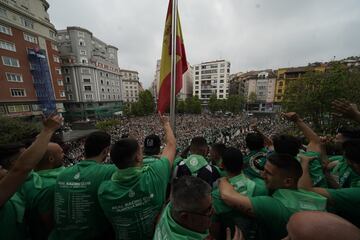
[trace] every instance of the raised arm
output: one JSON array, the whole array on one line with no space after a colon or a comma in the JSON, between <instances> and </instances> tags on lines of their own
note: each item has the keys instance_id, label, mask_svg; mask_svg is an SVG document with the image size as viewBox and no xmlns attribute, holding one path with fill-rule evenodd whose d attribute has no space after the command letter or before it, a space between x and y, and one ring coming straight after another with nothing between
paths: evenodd
<instances>
[{"instance_id":1,"label":"raised arm","mask_svg":"<svg viewBox=\"0 0 360 240\"><path fill-rule=\"evenodd\" d=\"M309 142L307 149L307 151L321 152L320 151L320 138L304 121L299 117L297 113L293 112L289 112L287 113L282 113L282 117L283 116L288 120L294 122L298 128L304 135L308 140Z\"/></svg>"},{"instance_id":2,"label":"raised arm","mask_svg":"<svg viewBox=\"0 0 360 240\"><path fill-rule=\"evenodd\" d=\"M44 127L31 146L24 151L19 158L15 161L14 165L7 174L7 175L2 178L0 182L0 208L9 199L17 190L25 180L30 172L37 164L41 159L45 153L49 142L53 134L61 125L63 118L57 115L56 116L52 116L45 120L44 121Z\"/></svg>"},{"instance_id":3,"label":"raised arm","mask_svg":"<svg viewBox=\"0 0 360 240\"><path fill-rule=\"evenodd\" d=\"M172 166L175 158L176 152L176 140L172 129L168 117L160 115L160 119L164 129L165 133L165 141L166 145L162 153L162 156L167 158L169 161L171 168Z\"/></svg>"},{"instance_id":4,"label":"raised arm","mask_svg":"<svg viewBox=\"0 0 360 240\"><path fill-rule=\"evenodd\" d=\"M226 178L221 178L219 181L219 185L220 195L223 201L228 205L238 210L244 214L251 217L254 217L255 215L251 202L249 198L240 194L234 190L233 186L230 184Z\"/></svg>"}]
</instances>

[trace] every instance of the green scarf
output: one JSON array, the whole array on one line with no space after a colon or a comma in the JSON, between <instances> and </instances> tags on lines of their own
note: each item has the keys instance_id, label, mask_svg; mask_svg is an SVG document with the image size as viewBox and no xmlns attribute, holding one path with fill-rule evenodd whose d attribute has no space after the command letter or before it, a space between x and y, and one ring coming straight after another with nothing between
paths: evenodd
<instances>
[{"instance_id":1,"label":"green scarf","mask_svg":"<svg viewBox=\"0 0 360 240\"><path fill-rule=\"evenodd\" d=\"M43 183L42 177L43 178L55 178L56 180L57 176L66 168L63 166L61 166L61 167L53 169L50 169L38 171L36 172L32 172L33 182L36 189L42 189Z\"/></svg>"},{"instance_id":2,"label":"green scarf","mask_svg":"<svg viewBox=\"0 0 360 240\"><path fill-rule=\"evenodd\" d=\"M207 165L208 165L208 163L204 157L200 155L193 154L188 157L188 158L184 160L185 165L188 167L192 174L195 174L198 170Z\"/></svg>"},{"instance_id":3,"label":"green scarf","mask_svg":"<svg viewBox=\"0 0 360 240\"><path fill-rule=\"evenodd\" d=\"M181 240L203 240L207 238L209 234L209 230L204 233L199 233L185 228L181 226L177 223L175 221L172 217L171 214L171 204L168 204L165 208L161 217L161 219L157 226L154 236L154 240L172 239Z\"/></svg>"},{"instance_id":4,"label":"green scarf","mask_svg":"<svg viewBox=\"0 0 360 240\"><path fill-rule=\"evenodd\" d=\"M315 193L302 190L278 189L272 196L272 197L278 200L287 208L291 210L298 211L324 211L326 210L326 206L327 200L326 198L320 195Z\"/></svg>"},{"instance_id":5,"label":"green scarf","mask_svg":"<svg viewBox=\"0 0 360 240\"><path fill-rule=\"evenodd\" d=\"M112 175L111 179L112 181L121 183L122 185L129 186L133 186L140 178L142 173L148 169L150 167L148 166L144 166L140 167L132 167L124 169L119 169Z\"/></svg>"}]
</instances>

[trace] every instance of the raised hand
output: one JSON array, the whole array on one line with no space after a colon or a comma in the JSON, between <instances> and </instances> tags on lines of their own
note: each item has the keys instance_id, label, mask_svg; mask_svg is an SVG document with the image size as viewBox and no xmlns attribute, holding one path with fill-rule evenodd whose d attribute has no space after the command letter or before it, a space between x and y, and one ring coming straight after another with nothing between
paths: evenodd
<instances>
[{"instance_id":1,"label":"raised hand","mask_svg":"<svg viewBox=\"0 0 360 240\"><path fill-rule=\"evenodd\" d=\"M56 113L53 114L51 114L48 118L44 118L43 116L43 121L44 129L47 130L51 131L55 131L60 128L63 122L63 117Z\"/></svg>"},{"instance_id":2,"label":"raised hand","mask_svg":"<svg viewBox=\"0 0 360 240\"><path fill-rule=\"evenodd\" d=\"M166 115L161 115L159 112L158 116L159 115L160 122L164 125L168 123L170 123L169 117L165 116Z\"/></svg>"},{"instance_id":3,"label":"raised hand","mask_svg":"<svg viewBox=\"0 0 360 240\"><path fill-rule=\"evenodd\" d=\"M231 232L230 228L226 228L226 240L244 240L244 238L241 230L235 225L235 229L234 236L235 237L231 238Z\"/></svg>"},{"instance_id":4,"label":"raised hand","mask_svg":"<svg viewBox=\"0 0 360 240\"><path fill-rule=\"evenodd\" d=\"M288 112L286 113L281 113L281 117L282 116L286 119L293 122L298 122L296 121L300 120L300 118L296 112Z\"/></svg>"},{"instance_id":5,"label":"raised hand","mask_svg":"<svg viewBox=\"0 0 360 240\"><path fill-rule=\"evenodd\" d=\"M340 117L344 117L350 119L358 121L360 121L360 113L356 104L350 102L344 99L337 99L332 102L332 109L334 110L333 115Z\"/></svg>"}]
</instances>

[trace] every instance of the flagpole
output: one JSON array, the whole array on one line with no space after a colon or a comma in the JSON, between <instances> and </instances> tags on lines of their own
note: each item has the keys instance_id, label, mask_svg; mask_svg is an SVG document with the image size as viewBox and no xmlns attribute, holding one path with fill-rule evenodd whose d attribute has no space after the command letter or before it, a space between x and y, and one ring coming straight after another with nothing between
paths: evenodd
<instances>
[{"instance_id":1,"label":"flagpole","mask_svg":"<svg viewBox=\"0 0 360 240\"><path fill-rule=\"evenodd\" d=\"M177 41L176 43L177 35L177 13L178 1L176 0L172 0L172 29L171 40L172 44L171 53L171 84L170 105L170 122L174 133L176 133L176 128L175 130L176 123L175 119L176 89L176 76L177 76L176 72L177 54L176 52L177 46L176 47Z\"/></svg>"}]
</instances>

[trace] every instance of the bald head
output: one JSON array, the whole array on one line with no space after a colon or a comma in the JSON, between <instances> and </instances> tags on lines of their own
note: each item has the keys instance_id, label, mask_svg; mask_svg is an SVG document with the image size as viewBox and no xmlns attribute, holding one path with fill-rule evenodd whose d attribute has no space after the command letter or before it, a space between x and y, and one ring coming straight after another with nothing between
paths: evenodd
<instances>
[{"instance_id":1,"label":"bald head","mask_svg":"<svg viewBox=\"0 0 360 240\"><path fill-rule=\"evenodd\" d=\"M36 170L42 170L56 168L62 166L63 162L64 155L63 150L58 144L54 143L49 143L47 147L47 150L42 159L38 164L36 168Z\"/></svg>"},{"instance_id":2,"label":"bald head","mask_svg":"<svg viewBox=\"0 0 360 240\"><path fill-rule=\"evenodd\" d=\"M313 239L314 240L349 240L360 239L360 230L355 226L349 222L342 218L336 215L327 212L309 211L305 212L300 212L293 215L290 219L287 226L288 234L287 240Z\"/></svg>"}]
</instances>

